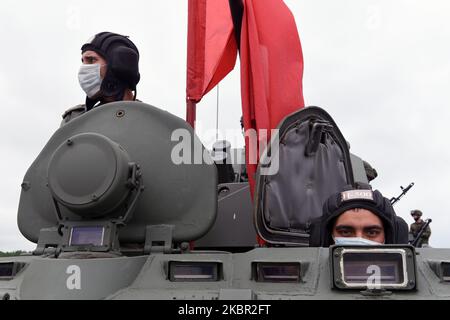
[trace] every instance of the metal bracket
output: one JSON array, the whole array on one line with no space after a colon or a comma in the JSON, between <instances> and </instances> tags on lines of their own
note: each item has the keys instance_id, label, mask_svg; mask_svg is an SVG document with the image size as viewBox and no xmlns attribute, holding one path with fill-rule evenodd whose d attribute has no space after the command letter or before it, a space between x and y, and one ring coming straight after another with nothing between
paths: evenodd
<instances>
[{"instance_id":1,"label":"metal bracket","mask_svg":"<svg viewBox=\"0 0 450 320\"><path fill-rule=\"evenodd\" d=\"M308 156L314 156L317 151L319 147L320 142L321 142L324 131L331 130L333 127L329 122L325 121L317 120L311 124L310 137L305 149L305 155Z\"/></svg>"},{"instance_id":2,"label":"metal bracket","mask_svg":"<svg viewBox=\"0 0 450 320\"><path fill-rule=\"evenodd\" d=\"M392 292L385 289L366 289L368 290L360 291L360 293L364 296L388 296L392 294Z\"/></svg>"},{"instance_id":3,"label":"metal bracket","mask_svg":"<svg viewBox=\"0 0 450 320\"><path fill-rule=\"evenodd\" d=\"M144 251L145 254L156 253L171 253L172 251L173 233L174 225L147 225L146 228Z\"/></svg>"},{"instance_id":4,"label":"metal bracket","mask_svg":"<svg viewBox=\"0 0 450 320\"><path fill-rule=\"evenodd\" d=\"M59 232L58 227L51 227L49 228L42 228L39 235L37 247L36 248L33 252L34 255L43 255L45 251L46 253L48 247L53 247L56 253L56 249L61 245L62 241L62 237Z\"/></svg>"},{"instance_id":5,"label":"metal bracket","mask_svg":"<svg viewBox=\"0 0 450 320\"><path fill-rule=\"evenodd\" d=\"M134 184L133 191L135 193L134 195L130 195L130 200L128 207L128 209L123 216L120 216L115 223L119 226L125 226L130 220L136 208L138 201L137 201L142 193L144 189L144 187L142 184L141 180L137 180ZM138 174L140 175L140 171Z\"/></svg>"}]
</instances>

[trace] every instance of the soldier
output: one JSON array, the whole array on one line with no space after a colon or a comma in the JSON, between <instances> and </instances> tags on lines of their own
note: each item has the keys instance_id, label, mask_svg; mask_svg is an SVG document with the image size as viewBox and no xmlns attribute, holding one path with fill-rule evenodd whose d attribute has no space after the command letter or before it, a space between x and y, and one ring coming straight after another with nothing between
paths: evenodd
<instances>
[{"instance_id":1,"label":"soldier","mask_svg":"<svg viewBox=\"0 0 450 320\"><path fill-rule=\"evenodd\" d=\"M82 55L81 59L82 63L79 70L78 76L80 85L86 94L86 100L85 104L78 105L66 111L63 115L63 120L61 124L62 126L74 118L100 105L110 102L126 100L136 100L136 86L140 79L138 64L139 60L139 51L132 41L125 36L109 32L102 32L97 34L81 47Z\"/></svg>"},{"instance_id":2,"label":"soldier","mask_svg":"<svg viewBox=\"0 0 450 320\"><path fill-rule=\"evenodd\" d=\"M396 215L390 201L386 198L377 190L373 191L371 190L351 189L331 195L325 203L322 216L318 219L312 222L310 236L310 246L321 246L326 247L332 244L356 244L363 245L386 244L407 243L408 227L405 221Z\"/></svg>"},{"instance_id":3,"label":"soldier","mask_svg":"<svg viewBox=\"0 0 450 320\"><path fill-rule=\"evenodd\" d=\"M415 239L422 228L422 227L427 223L421 219L422 213L421 211L416 209L411 211L411 215L415 221L415 222L410 225L410 234L412 235L413 239ZM429 224L425 229L417 243L417 247L427 247L429 243L429 238L431 234L431 230Z\"/></svg>"}]
</instances>

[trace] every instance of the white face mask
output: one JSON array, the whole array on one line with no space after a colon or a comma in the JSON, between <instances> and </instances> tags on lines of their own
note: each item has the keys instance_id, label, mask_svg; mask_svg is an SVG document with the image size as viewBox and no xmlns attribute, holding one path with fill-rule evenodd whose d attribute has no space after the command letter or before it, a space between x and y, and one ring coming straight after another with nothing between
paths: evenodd
<instances>
[{"instance_id":1,"label":"white face mask","mask_svg":"<svg viewBox=\"0 0 450 320\"><path fill-rule=\"evenodd\" d=\"M336 245L370 245L380 245L381 243L369 240L364 238L358 237L335 237L334 240Z\"/></svg>"},{"instance_id":2,"label":"white face mask","mask_svg":"<svg viewBox=\"0 0 450 320\"><path fill-rule=\"evenodd\" d=\"M101 65L99 64L81 64L78 75L79 82L81 87L85 92L89 98L94 97L100 90L102 79L100 75L100 71Z\"/></svg>"}]
</instances>

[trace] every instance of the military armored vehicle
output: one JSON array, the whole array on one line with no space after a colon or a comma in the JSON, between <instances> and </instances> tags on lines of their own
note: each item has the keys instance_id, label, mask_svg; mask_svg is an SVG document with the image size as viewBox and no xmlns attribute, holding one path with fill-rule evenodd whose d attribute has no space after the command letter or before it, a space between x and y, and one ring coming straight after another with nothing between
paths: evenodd
<instances>
[{"instance_id":1,"label":"military armored vehicle","mask_svg":"<svg viewBox=\"0 0 450 320\"><path fill-rule=\"evenodd\" d=\"M324 299L450 299L450 249L415 248L405 243L374 246L347 246L311 247L311 222L321 216L323 204L326 198L346 185L367 185L369 181L362 159L350 153L347 141L330 115L319 107L307 107L286 117L279 125L279 143L272 143L263 155L256 177L256 192L252 202L243 166L229 161L235 153L227 143L218 143L211 152L205 149L192 128L183 120L156 107L139 102L113 102L98 107L78 117L56 131L28 170L23 180L18 215L18 224L22 234L37 245L32 255L0 258L0 299L9 299ZM276 163L278 167L277 173L264 174L264 168ZM375 274L378 283L372 281Z\"/></svg>"}]
</instances>

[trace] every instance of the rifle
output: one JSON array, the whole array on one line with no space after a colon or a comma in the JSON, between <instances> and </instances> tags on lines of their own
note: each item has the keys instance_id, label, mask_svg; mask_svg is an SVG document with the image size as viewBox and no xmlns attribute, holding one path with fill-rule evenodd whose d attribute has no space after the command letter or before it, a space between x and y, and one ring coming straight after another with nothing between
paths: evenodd
<instances>
[{"instance_id":1,"label":"rifle","mask_svg":"<svg viewBox=\"0 0 450 320\"><path fill-rule=\"evenodd\" d=\"M402 191L400 195L397 197L392 197L390 200L391 205L393 205L397 202L414 186L414 182L412 182L405 188L404 189L401 185L400 187Z\"/></svg>"},{"instance_id":2,"label":"rifle","mask_svg":"<svg viewBox=\"0 0 450 320\"><path fill-rule=\"evenodd\" d=\"M425 231L428 226L432 221L432 219L426 219L425 222L426 222L422 227L414 239L410 244L414 246L415 247L417 247L420 239L422 235Z\"/></svg>"}]
</instances>

